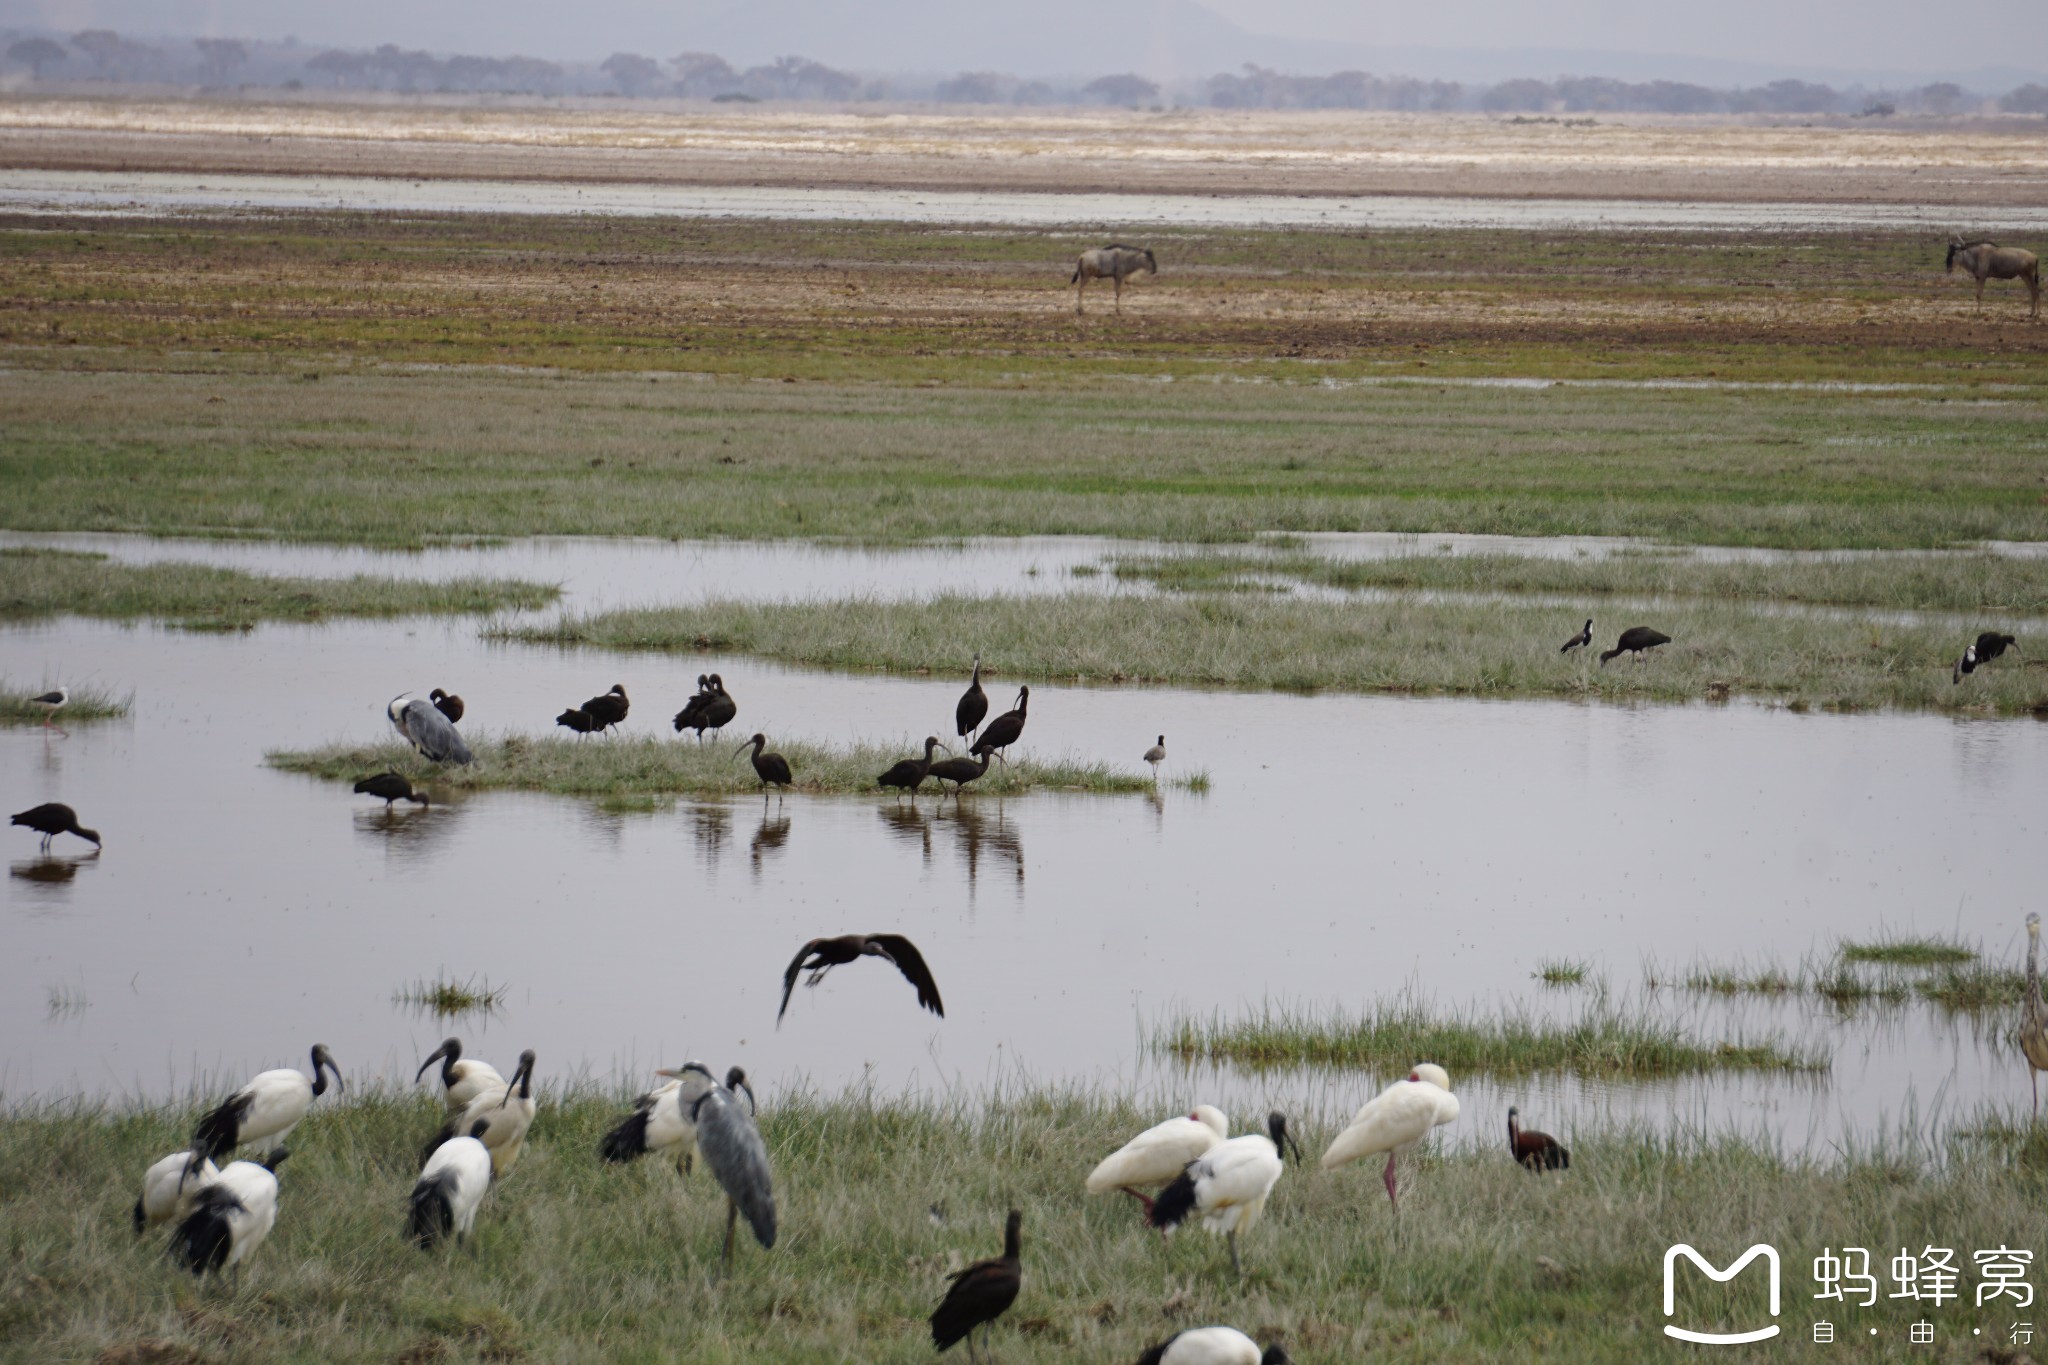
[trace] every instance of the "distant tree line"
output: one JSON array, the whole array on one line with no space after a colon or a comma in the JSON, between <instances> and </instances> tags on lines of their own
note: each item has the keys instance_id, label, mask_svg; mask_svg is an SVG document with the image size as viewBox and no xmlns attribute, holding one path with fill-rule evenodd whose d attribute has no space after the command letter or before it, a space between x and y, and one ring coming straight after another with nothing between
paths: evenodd
<instances>
[{"instance_id":1,"label":"distant tree line","mask_svg":"<svg viewBox=\"0 0 2048 1365\"><path fill-rule=\"evenodd\" d=\"M1252 109L1473 110L1512 115L1622 112L1894 115L1972 113L2048 114L2048 86L2028 84L1995 98L1942 82L1894 92L1783 80L1753 87L1720 89L1676 81L1631 82L1597 77L1522 78L1483 86L1345 70L1325 77L1292 75L1253 64L1167 89L1132 72L1052 83L982 70L941 79L869 78L795 55L741 70L713 52L685 52L665 60L619 51L600 63L562 63L522 56L443 55L386 44L373 49L311 48L299 44L200 38L188 44L155 45L100 28L65 35L0 31L0 71L37 80L363 90L408 93L459 92L701 99L727 101L786 100L841 102L885 100L1008 105L1089 104L1143 108L1183 105Z\"/></svg>"}]
</instances>

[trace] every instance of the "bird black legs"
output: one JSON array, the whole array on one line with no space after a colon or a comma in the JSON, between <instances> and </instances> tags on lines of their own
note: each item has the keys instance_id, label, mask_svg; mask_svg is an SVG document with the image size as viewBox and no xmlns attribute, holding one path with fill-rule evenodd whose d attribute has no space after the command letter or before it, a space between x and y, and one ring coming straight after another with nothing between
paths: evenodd
<instances>
[{"instance_id":1,"label":"bird black legs","mask_svg":"<svg viewBox=\"0 0 2048 1365\"><path fill-rule=\"evenodd\" d=\"M737 1214L737 1203L728 1198L728 1219L723 1251L723 1262L729 1268L732 1262L735 1237Z\"/></svg>"},{"instance_id":2,"label":"bird black legs","mask_svg":"<svg viewBox=\"0 0 2048 1365\"><path fill-rule=\"evenodd\" d=\"M1238 1246L1238 1231L1234 1228L1229 1231L1226 1238L1230 1254L1234 1274L1241 1278L1243 1274Z\"/></svg>"}]
</instances>

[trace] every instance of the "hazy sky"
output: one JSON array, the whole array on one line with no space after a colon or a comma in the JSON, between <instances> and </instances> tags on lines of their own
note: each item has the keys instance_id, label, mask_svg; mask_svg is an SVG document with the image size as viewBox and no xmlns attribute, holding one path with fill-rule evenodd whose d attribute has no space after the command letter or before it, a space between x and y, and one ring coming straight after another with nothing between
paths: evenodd
<instances>
[{"instance_id":1,"label":"hazy sky","mask_svg":"<svg viewBox=\"0 0 2048 1365\"><path fill-rule=\"evenodd\" d=\"M311 43L360 46L386 42L435 49L595 60L621 49L663 56L703 46L748 63L791 52L858 69L1011 69L1022 73L1111 71L1157 63L1164 48L1178 42L1180 60L1199 67L1235 53L1225 26L1190 13L1188 0L776 0L578 0L349 0L0 0L0 27L37 23L68 31L99 25L125 31L275 38L293 35ZM1205 0L1214 15L1249 32L1289 40L1246 55L1293 70L1363 64L1377 71L1472 79L1573 74L1683 78L1726 84L1770 74L1898 73L1925 77L1983 69L2048 71L2047 14L2035 0L1651 0ZM2004 45L1983 36L2013 17L2021 20L2022 38Z\"/></svg>"}]
</instances>

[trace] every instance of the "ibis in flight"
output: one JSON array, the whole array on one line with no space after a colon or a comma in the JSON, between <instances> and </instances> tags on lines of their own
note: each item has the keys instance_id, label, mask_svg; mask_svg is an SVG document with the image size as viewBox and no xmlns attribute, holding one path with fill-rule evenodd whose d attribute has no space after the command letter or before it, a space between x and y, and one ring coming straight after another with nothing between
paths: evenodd
<instances>
[{"instance_id":1,"label":"ibis in flight","mask_svg":"<svg viewBox=\"0 0 2048 1365\"><path fill-rule=\"evenodd\" d=\"M962 696L956 706L956 735L960 738L967 738L979 728L988 711L988 701L981 685L981 657L978 650L974 657L973 671L970 686Z\"/></svg>"},{"instance_id":2,"label":"ibis in flight","mask_svg":"<svg viewBox=\"0 0 2048 1365\"><path fill-rule=\"evenodd\" d=\"M1004 1253L999 1257L978 1261L951 1275L951 1286L930 1319L933 1341L941 1354L962 1339L967 1339L970 1362L977 1359L972 1334L976 1327L982 1327L984 1348L994 1320L1011 1308L1021 1288L1021 1210L1011 1209L1006 1219Z\"/></svg>"},{"instance_id":3,"label":"ibis in flight","mask_svg":"<svg viewBox=\"0 0 2048 1365\"><path fill-rule=\"evenodd\" d=\"M1645 656L1648 650L1671 641L1671 636L1647 626L1636 626L1623 631L1618 638L1616 647L1601 653L1599 657L1602 666L1612 659L1624 653L1631 653L1639 663Z\"/></svg>"},{"instance_id":4,"label":"ibis in flight","mask_svg":"<svg viewBox=\"0 0 2048 1365\"><path fill-rule=\"evenodd\" d=\"M103 845L99 831L80 826L75 810L67 804L51 802L12 815L10 825L24 826L41 835L40 850L47 853L55 836L65 832L92 842L98 849Z\"/></svg>"},{"instance_id":5,"label":"ibis in flight","mask_svg":"<svg viewBox=\"0 0 2048 1365\"><path fill-rule=\"evenodd\" d=\"M728 1197L728 1219L722 1259L729 1265L732 1259L736 1224L742 1211L758 1243L765 1249L773 1248L777 1234L777 1219L768 1154L754 1118L754 1094L742 1068L730 1067L724 1084L709 1087L692 1102L689 1113L695 1128L697 1146L712 1174ZM737 1091L745 1089L749 1105L743 1110L737 1103Z\"/></svg>"},{"instance_id":6,"label":"ibis in flight","mask_svg":"<svg viewBox=\"0 0 2048 1365\"><path fill-rule=\"evenodd\" d=\"M1532 1172L1540 1174L1544 1171L1567 1169L1570 1163L1569 1151L1548 1134L1522 1128L1519 1121L1519 1109L1511 1106L1506 1117L1510 1149L1516 1161Z\"/></svg>"},{"instance_id":7,"label":"ibis in flight","mask_svg":"<svg viewBox=\"0 0 2048 1365\"><path fill-rule=\"evenodd\" d=\"M1588 618L1579 632L1566 641L1560 648L1560 653L1568 654L1575 649L1589 647L1592 642L1592 634L1593 618Z\"/></svg>"},{"instance_id":8,"label":"ibis in flight","mask_svg":"<svg viewBox=\"0 0 2048 1365\"><path fill-rule=\"evenodd\" d=\"M259 1162L236 1161L221 1169L217 1178L197 1193L191 1210L176 1229L171 1247L178 1260L196 1275L232 1268L238 1290L241 1265L256 1252L275 1224L279 1189L274 1170L291 1153L285 1148L275 1148Z\"/></svg>"},{"instance_id":9,"label":"ibis in flight","mask_svg":"<svg viewBox=\"0 0 2048 1365\"><path fill-rule=\"evenodd\" d=\"M1270 1345L1262 1352L1252 1338L1229 1326L1212 1326L1183 1331L1152 1347L1137 1360L1136 1365L1292 1365L1292 1359L1279 1344Z\"/></svg>"},{"instance_id":10,"label":"ibis in flight","mask_svg":"<svg viewBox=\"0 0 2048 1365\"><path fill-rule=\"evenodd\" d=\"M1205 1103L1186 1115L1170 1118L1138 1134L1117 1151L1102 1160L1087 1177L1086 1188L1091 1195L1119 1189L1140 1201L1147 1216L1155 1200L1135 1187L1159 1187L1178 1178L1190 1162L1206 1154L1228 1137L1228 1119L1222 1111Z\"/></svg>"},{"instance_id":11,"label":"ibis in flight","mask_svg":"<svg viewBox=\"0 0 2048 1365\"><path fill-rule=\"evenodd\" d=\"M1020 687L1016 706L988 723L970 750L971 755L979 756L994 752L1007 764L1005 750L1020 737L1027 719L1029 689L1027 685Z\"/></svg>"},{"instance_id":12,"label":"ibis in flight","mask_svg":"<svg viewBox=\"0 0 2048 1365\"><path fill-rule=\"evenodd\" d=\"M876 779L879 787L894 788L914 794L928 774L932 766L934 750L942 746L936 736L928 736L924 743L924 755L922 759L908 758L898 761Z\"/></svg>"},{"instance_id":13,"label":"ibis in flight","mask_svg":"<svg viewBox=\"0 0 2048 1365\"><path fill-rule=\"evenodd\" d=\"M1450 1079L1442 1067L1429 1063L1417 1064L1406 1079L1393 1083L1359 1109L1349 1125L1338 1136L1320 1159L1325 1170L1384 1152L1387 1159L1382 1179L1394 1210L1398 1212L1396 1157L1414 1150L1433 1128L1456 1121L1460 1104L1450 1090Z\"/></svg>"},{"instance_id":14,"label":"ibis in flight","mask_svg":"<svg viewBox=\"0 0 2048 1365\"><path fill-rule=\"evenodd\" d=\"M482 1139L489 1127L489 1121L479 1118L468 1135L455 1137L437 1147L426 1159L410 1197L408 1237L424 1251L452 1233L459 1245L465 1242L472 1231L479 1206L493 1179L493 1159Z\"/></svg>"},{"instance_id":15,"label":"ibis in flight","mask_svg":"<svg viewBox=\"0 0 2048 1365\"><path fill-rule=\"evenodd\" d=\"M429 695L429 699L435 707L451 724L460 723L465 713L465 705L461 697L447 692L440 688L434 688Z\"/></svg>"},{"instance_id":16,"label":"ibis in flight","mask_svg":"<svg viewBox=\"0 0 2048 1365\"><path fill-rule=\"evenodd\" d=\"M466 765L473 761L473 755L451 722L430 702L402 693L387 704L387 715L395 730L430 762Z\"/></svg>"},{"instance_id":17,"label":"ibis in flight","mask_svg":"<svg viewBox=\"0 0 2048 1365\"><path fill-rule=\"evenodd\" d=\"M389 812L396 801L405 800L423 807L430 806L429 796L424 789L416 788L408 779L397 773L389 770L358 780L352 790L358 794L368 794L385 801Z\"/></svg>"},{"instance_id":18,"label":"ibis in flight","mask_svg":"<svg viewBox=\"0 0 2048 1365\"><path fill-rule=\"evenodd\" d=\"M656 1071L667 1083L638 1097L633 1112L607 1133L598 1148L603 1161L622 1164L654 1153L673 1160L679 1176L687 1176L693 1164L697 1138L695 1103L718 1084L707 1064L694 1060L679 1068Z\"/></svg>"},{"instance_id":19,"label":"ibis in flight","mask_svg":"<svg viewBox=\"0 0 2048 1365\"><path fill-rule=\"evenodd\" d=\"M275 1149L307 1114L311 1103L327 1089L329 1072L338 1091L344 1089L339 1069L325 1045L315 1043L310 1050L312 1078L291 1068L268 1070L261 1073L203 1117L195 1130L192 1147L195 1167L200 1161L223 1157L241 1146L268 1138Z\"/></svg>"},{"instance_id":20,"label":"ibis in flight","mask_svg":"<svg viewBox=\"0 0 2048 1365\"><path fill-rule=\"evenodd\" d=\"M892 962L916 989L919 1004L942 1018L944 1013L938 987L918 948L907 938L896 934L849 934L831 938L819 938L808 941L791 960L784 974L784 987L777 1019L778 1028L800 974L810 972L806 985L815 987L834 966L848 964L864 956L876 956Z\"/></svg>"},{"instance_id":21,"label":"ibis in flight","mask_svg":"<svg viewBox=\"0 0 2048 1365\"><path fill-rule=\"evenodd\" d=\"M451 1036L424 1059L415 1076L416 1084L436 1061L442 1062L438 1077L443 1086L446 1108L451 1112L463 1109L487 1089L506 1089L506 1082L494 1066L479 1059L464 1057L461 1039Z\"/></svg>"},{"instance_id":22,"label":"ibis in flight","mask_svg":"<svg viewBox=\"0 0 2048 1365\"><path fill-rule=\"evenodd\" d=\"M1301 1151L1287 1131L1285 1116L1276 1111L1268 1116L1268 1134L1247 1134L1221 1142L1187 1165L1186 1170L1160 1193L1148 1214L1149 1225L1167 1232L1192 1215L1199 1213L1209 1230L1226 1234L1234 1273L1243 1275L1238 1246L1239 1234L1256 1224L1271 1193L1284 1171L1283 1148L1292 1148L1298 1161Z\"/></svg>"}]
</instances>

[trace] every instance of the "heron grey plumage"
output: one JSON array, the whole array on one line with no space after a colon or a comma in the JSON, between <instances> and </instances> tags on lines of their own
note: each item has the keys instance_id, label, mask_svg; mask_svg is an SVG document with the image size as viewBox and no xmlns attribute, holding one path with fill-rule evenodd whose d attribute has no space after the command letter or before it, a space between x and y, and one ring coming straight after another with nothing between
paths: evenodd
<instances>
[{"instance_id":1,"label":"heron grey plumage","mask_svg":"<svg viewBox=\"0 0 2048 1365\"><path fill-rule=\"evenodd\" d=\"M453 723L428 701L401 693L387 705L387 715L395 729L427 759L437 763L452 762L462 766L471 763L474 756L457 731Z\"/></svg>"},{"instance_id":2,"label":"heron grey plumage","mask_svg":"<svg viewBox=\"0 0 2048 1365\"><path fill-rule=\"evenodd\" d=\"M723 1084L713 1087L697 1099L692 1111L698 1151L729 1199L728 1217L723 1259L731 1261L737 1217L743 1211L758 1242L765 1248L772 1248L776 1239L776 1215L768 1153L753 1116L754 1093L741 1068L732 1067ZM745 1089L749 1103L746 1109L739 1107L735 1091Z\"/></svg>"}]
</instances>

